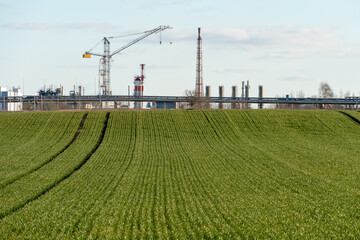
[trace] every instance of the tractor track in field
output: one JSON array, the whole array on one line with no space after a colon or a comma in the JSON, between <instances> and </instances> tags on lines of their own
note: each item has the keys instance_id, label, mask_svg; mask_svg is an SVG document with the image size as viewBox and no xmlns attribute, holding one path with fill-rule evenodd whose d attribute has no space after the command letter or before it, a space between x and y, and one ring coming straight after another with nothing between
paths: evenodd
<instances>
[{"instance_id":1,"label":"tractor track in field","mask_svg":"<svg viewBox=\"0 0 360 240\"><path fill-rule=\"evenodd\" d=\"M2 214L0 214L0 220L12 214L21 209L31 202L36 200L60 184L67 179L73 174L77 172L83 165L87 163L87 162L97 150L103 141L106 131L110 114L110 112L107 112L103 125L99 139L97 143L92 150L72 171L65 175L65 176L48 187L35 196L32 197L16 206L15 206ZM76 134L79 135L80 131Z\"/></svg>"},{"instance_id":2,"label":"tractor track in field","mask_svg":"<svg viewBox=\"0 0 360 240\"><path fill-rule=\"evenodd\" d=\"M88 115L88 113L85 113L81 121L77 130L74 135L74 136L70 142L63 148L57 153L51 157L46 161L27 172L26 172L7 182L3 185L0 185L0 190L12 184L26 176L31 174L37 171L41 168L53 161L56 158L65 151L75 142L79 135L83 127L85 122Z\"/></svg>"},{"instance_id":3,"label":"tractor track in field","mask_svg":"<svg viewBox=\"0 0 360 240\"><path fill-rule=\"evenodd\" d=\"M349 118L356 123L360 125L360 120L349 114L343 111L338 111Z\"/></svg>"}]
</instances>

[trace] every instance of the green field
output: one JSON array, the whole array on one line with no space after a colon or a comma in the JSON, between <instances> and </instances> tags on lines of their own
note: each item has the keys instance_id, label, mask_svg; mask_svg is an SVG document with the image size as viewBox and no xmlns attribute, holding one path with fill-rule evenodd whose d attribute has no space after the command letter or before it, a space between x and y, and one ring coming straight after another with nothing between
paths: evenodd
<instances>
[{"instance_id":1,"label":"green field","mask_svg":"<svg viewBox=\"0 0 360 240\"><path fill-rule=\"evenodd\" d=\"M234 239L252 238L270 239L360 239L360 112L261 110L242 110L168 111L154 111L4 113L0 113L0 239L123 239L127 238L178 239L211 239L215 238Z\"/></svg>"}]
</instances>

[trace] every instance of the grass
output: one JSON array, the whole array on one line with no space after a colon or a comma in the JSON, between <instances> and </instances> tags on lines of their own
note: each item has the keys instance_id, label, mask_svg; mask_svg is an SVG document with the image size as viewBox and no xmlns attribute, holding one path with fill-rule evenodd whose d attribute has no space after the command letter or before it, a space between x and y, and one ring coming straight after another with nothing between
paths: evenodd
<instances>
[{"instance_id":1,"label":"grass","mask_svg":"<svg viewBox=\"0 0 360 240\"><path fill-rule=\"evenodd\" d=\"M43 239L164 238L182 239L235 238L360 238L360 232L360 147L360 125L348 116L336 111L216 110L212 111L140 111L110 112L106 131L101 143L91 157L81 167L75 168L94 147L99 140L106 116L105 112L90 112L77 140L49 164L0 190L0 209L4 216L0 219L0 238L9 239ZM0 115L0 130L17 132L6 124L12 122L21 125L43 116L41 114L23 115ZM16 135L20 145L24 145L32 139L18 131ZM80 113L68 139L73 136L81 119ZM346 112L356 119L360 119L359 112ZM36 159L41 154L29 151ZM3 139L11 138L11 132L6 135ZM21 206L11 212L14 206Z\"/></svg>"},{"instance_id":2,"label":"grass","mask_svg":"<svg viewBox=\"0 0 360 240\"><path fill-rule=\"evenodd\" d=\"M0 188L12 181L16 180L20 177L45 163L60 151L71 139L81 120L83 113L77 112L55 112L51 113L4 113L0 114L0 130L1 134L0 139Z\"/></svg>"}]
</instances>

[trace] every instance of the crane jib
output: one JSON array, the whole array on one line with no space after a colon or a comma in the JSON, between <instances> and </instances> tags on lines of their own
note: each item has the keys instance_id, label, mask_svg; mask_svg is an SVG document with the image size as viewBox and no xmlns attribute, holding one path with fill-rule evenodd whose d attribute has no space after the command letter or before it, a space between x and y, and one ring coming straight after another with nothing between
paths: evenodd
<instances>
[{"instance_id":1,"label":"crane jib","mask_svg":"<svg viewBox=\"0 0 360 240\"><path fill-rule=\"evenodd\" d=\"M102 83L100 87L101 89L100 94L103 95L112 95L110 87L110 61L111 57L119 53L129 47L151 35L154 34L158 33L167 29L173 29L169 26L160 26L156 28L148 31L147 31L141 36L133 40L127 44L113 52L114 53L110 53L110 43L109 39L113 38L111 37L107 38L105 37L103 38L104 48L104 53L102 54L94 53L92 52L93 48L83 54L83 58L91 58L91 55L102 57L102 61L101 59L100 64L99 70L101 78L101 83ZM98 42L98 44L94 46L94 48L99 44Z\"/></svg>"}]
</instances>

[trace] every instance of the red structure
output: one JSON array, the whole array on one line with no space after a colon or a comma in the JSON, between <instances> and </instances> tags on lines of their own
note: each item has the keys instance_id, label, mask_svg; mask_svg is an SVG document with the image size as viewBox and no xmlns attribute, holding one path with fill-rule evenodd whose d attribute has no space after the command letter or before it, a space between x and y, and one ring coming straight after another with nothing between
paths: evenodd
<instances>
[{"instance_id":1,"label":"red structure","mask_svg":"<svg viewBox=\"0 0 360 240\"><path fill-rule=\"evenodd\" d=\"M203 74L202 69L203 71L202 60L202 43L201 32L201 28L198 28L197 50L197 54L196 73L196 81L195 96L198 97L202 97L204 96L203 79Z\"/></svg>"},{"instance_id":2,"label":"red structure","mask_svg":"<svg viewBox=\"0 0 360 240\"><path fill-rule=\"evenodd\" d=\"M141 76L135 76L134 85L134 96L137 97L141 97L143 96L144 88L144 69L145 64L141 64ZM135 108L140 109L142 108L142 102L135 102Z\"/></svg>"}]
</instances>

